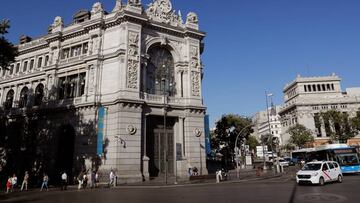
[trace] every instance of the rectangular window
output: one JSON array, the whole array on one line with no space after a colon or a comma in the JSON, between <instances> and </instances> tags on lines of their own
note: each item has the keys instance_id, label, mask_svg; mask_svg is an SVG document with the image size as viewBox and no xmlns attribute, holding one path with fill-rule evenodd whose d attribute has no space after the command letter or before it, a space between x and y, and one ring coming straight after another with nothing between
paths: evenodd
<instances>
[{"instance_id":1,"label":"rectangular window","mask_svg":"<svg viewBox=\"0 0 360 203\"><path fill-rule=\"evenodd\" d=\"M15 73L18 73L20 69L20 63L17 63Z\"/></svg>"},{"instance_id":2,"label":"rectangular window","mask_svg":"<svg viewBox=\"0 0 360 203\"><path fill-rule=\"evenodd\" d=\"M42 57L39 57L38 59L38 63L37 68L40 68L42 65Z\"/></svg>"},{"instance_id":3,"label":"rectangular window","mask_svg":"<svg viewBox=\"0 0 360 203\"><path fill-rule=\"evenodd\" d=\"M87 54L88 50L88 43L87 42L83 44L83 50L82 54Z\"/></svg>"},{"instance_id":4,"label":"rectangular window","mask_svg":"<svg viewBox=\"0 0 360 203\"><path fill-rule=\"evenodd\" d=\"M1 69L2 71L2 77L4 77L6 73L6 69Z\"/></svg>"},{"instance_id":5,"label":"rectangular window","mask_svg":"<svg viewBox=\"0 0 360 203\"><path fill-rule=\"evenodd\" d=\"M81 53L81 46L83 45L76 45L78 46L71 47L71 52L70 57L74 57L80 55Z\"/></svg>"},{"instance_id":6,"label":"rectangular window","mask_svg":"<svg viewBox=\"0 0 360 203\"><path fill-rule=\"evenodd\" d=\"M61 59L64 59L69 58L69 50L71 49L67 48L65 49L63 49L62 52Z\"/></svg>"},{"instance_id":7,"label":"rectangular window","mask_svg":"<svg viewBox=\"0 0 360 203\"><path fill-rule=\"evenodd\" d=\"M49 60L49 56L47 55L45 58L45 66L46 66L50 65L48 64Z\"/></svg>"},{"instance_id":8,"label":"rectangular window","mask_svg":"<svg viewBox=\"0 0 360 203\"><path fill-rule=\"evenodd\" d=\"M23 65L23 72L26 72L27 70L28 61L25 61Z\"/></svg>"},{"instance_id":9,"label":"rectangular window","mask_svg":"<svg viewBox=\"0 0 360 203\"><path fill-rule=\"evenodd\" d=\"M79 73L81 74L72 75L64 77L59 78L59 83L58 87L59 93L59 99L66 99L78 97L84 95L85 91L85 73Z\"/></svg>"},{"instance_id":10,"label":"rectangular window","mask_svg":"<svg viewBox=\"0 0 360 203\"><path fill-rule=\"evenodd\" d=\"M10 67L10 71L9 75L13 75L14 67L14 65L11 65Z\"/></svg>"},{"instance_id":11,"label":"rectangular window","mask_svg":"<svg viewBox=\"0 0 360 203\"><path fill-rule=\"evenodd\" d=\"M30 66L29 69L32 70L34 65L34 60L33 58L30 62Z\"/></svg>"}]
</instances>

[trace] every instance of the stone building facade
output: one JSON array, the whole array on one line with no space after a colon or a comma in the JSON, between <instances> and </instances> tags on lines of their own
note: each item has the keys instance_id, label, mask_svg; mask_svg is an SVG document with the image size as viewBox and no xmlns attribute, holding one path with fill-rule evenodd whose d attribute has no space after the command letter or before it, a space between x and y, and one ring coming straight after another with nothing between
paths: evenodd
<instances>
[{"instance_id":1,"label":"stone building facade","mask_svg":"<svg viewBox=\"0 0 360 203\"><path fill-rule=\"evenodd\" d=\"M356 113L360 107L360 88L347 88L345 92L342 91L341 86L341 78L334 74L329 76L319 77L301 77L300 75L292 82L286 85L283 91L285 104L282 107L279 113L282 125L282 139L284 144L288 143L290 136L286 131L290 127L298 123L303 125L312 131L315 141L314 146L326 143L330 140L330 135L326 133L324 123L320 123L316 126L316 117L320 112L324 112L330 110L334 110L346 113L351 117L356 116ZM348 141L348 143L358 145L359 143L359 139L358 136Z\"/></svg>"},{"instance_id":2,"label":"stone building facade","mask_svg":"<svg viewBox=\"0 0 360 203\"><path fill-rule=\"evenodd\" d=\"M45 170L68 170L74 177L80 169L76 166L88 169L95 167L106 175L111 170L115 170L121 182L135 182L161 176L186 176L188 165L195 166L205 175L205 150L199 146L204 146L204 117L206 108L203 104L202 89L203 72L201 58L205 33L200 31L197 14L190 12L184 22L180 12L174 12L170 0L155 0L146 8L142 7L141 0L130 0L125 4L120 0L116 0L114 9L110 12L105 11L101 3L95 3L90 11L82 10L75 14L71 25L65 26L61 17L56 17L47 35L33 40L26 38L18 46L20 54L7 71L3 70L0 74L0 100L9 124L23 117L36 131L34 139L44 136L50 144L48 154L41 150L43 146L37 146L33 153L37 159L32 163ZM15 127L7 133L16 131Z\"/></svg>"},{"instance_id":3,"label":"stone building facade","mask_svg":"<svg viewBox=\"0 0 360 203\"><path fill-rule=\"evenodd\" d=\"M254 128L253 126L254 131L253 135L257 137L258 140L261 140L261 136L271 133L272 136L277 138L279 142L280 145L282 145L281 135L282 131L282 127L280 119L278 112L280 110L280 106L276 106L272 105L266 112L266 110L258 112L253 116L252 120L254 124Z\"/></svg>"}]
</instances>

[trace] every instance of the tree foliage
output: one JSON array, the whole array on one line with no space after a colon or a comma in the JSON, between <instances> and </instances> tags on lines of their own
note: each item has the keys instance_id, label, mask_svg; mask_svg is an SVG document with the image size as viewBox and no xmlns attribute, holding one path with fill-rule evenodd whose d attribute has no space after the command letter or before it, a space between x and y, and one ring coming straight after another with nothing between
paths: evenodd
<instances>
[{"instance_id":1,"label":"tree foliage","mask_svg":"<svg viewBox=\"0 0 360 203\"><path fill-rule=\"evenodd\" d=\"M249 145L250 150L255 150L257 145L258 146L260 145L258 140L257 140L255 136L249 136L247 140L246 141L246 145Z\"/></svg>"},{"instance_id":2,"label":"tree foliage","mask_svg":"<svg viewBox=\"0 0 360 203\"><path fill-rule=\"evenodd\" d=\"M359 134L360 130L360 109L356 112L356 116L350 119L350 123L353 129L354 131L355 129L355 134Z\"/></svg>"},{"instance_id":3,"label":"tree foliage","mask_svg":"<svg viewBox=\"0 0 360 203\"><path fill-rule=\"evenodd\" d=\"M9 20L3 20L1 21L0 22L0 68L7 69L7 68L11 63L15 61L15 57L18 55L18 51L17 47L16 47L6 39L4 35L8 33L8 28L9 30L10 26Z\"/></svg>"},{"instance_id":4,"label":"tree foliage","mask_svg":"<svg viewBox=\"0 0 360 203\"><path fill-rule=\"evenodd\" d=\"M357 129L356 124L358 123L357 118L359 118L360 117L356 117L352 119L350 119L348 114L346 113L341 112L333 110L330 110L325 112L321 112L320 115L324 123L326 134L330 136L333 141L338 141L341 143L346 143L347 140L354 137L357 133Z\"/></svg>"},{"instance_id":5,"label":"tree foliage","mask_svg":"<svg viewBox=\"0 0 360 203\"><path fill-rule=\"evenodd\" d=\"M275 151L276 151L276 147L279 145L279 141L278 138L269 133L267 134L265 134L261 136L261 143L267 146L268 148L268 150Z\"/></svg>"},{"instance_id":6,"label":"tree foliage","mask_svg":"<svg viewBox=\"0 0 360 203\"><path fill-rule=\"evenodd\" d=\"M235 146L236 137L239 135L238 142L238 147L245 141L253 131L251 127L250 128L251 123L252 123L250 118L242 116L231 114L227 114L229 115L223 115L221 119L216 123L216 128L214 132L215 134L212 141L213 145L216 149L220 149L221 145L228 149L231 154L233 153L233 150ZM240 135L239 136L240 131L242 131Z\"/></svg>"},{"instance_id":7,"label":"tree foliage","mask_svg":"<svg viewBox=\"0 0 360 203\"><path fill-rule=\"evenodd\" d=\"M307 143L312 142L314 141L314 137L312 135L311 130L308 129L304 126L300 124L296 124L288 129L287 132L288 133L290 134L290 138L289 143L291 143L300 148L303 148Z\"/></svg>"}]
</instances>

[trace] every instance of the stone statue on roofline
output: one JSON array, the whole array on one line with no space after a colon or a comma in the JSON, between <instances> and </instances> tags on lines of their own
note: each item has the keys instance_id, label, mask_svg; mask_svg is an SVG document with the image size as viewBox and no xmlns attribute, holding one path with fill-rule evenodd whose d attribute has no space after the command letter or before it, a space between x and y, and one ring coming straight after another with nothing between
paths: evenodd
<instances>
[{"instance_id":1,"label":"stone statue on roofline","mask_svg":"<svg viewBox=\"0 0 360 203\"><path fill-rule=\"evenodd\" d=\"M97 2L93 4L91 12L92 15L99 13L102 13L104 10L102 4L99 2Z\"/></svg>"},{"instance_id":2,"label":"stone statue on roofline","mask_svg":"<svg viewBox=\"0 0 360 203\"><path fill-rule=\"evenodd\" d=\"M196 13L192 12L189 12L191 13L188 13L186 23L198 24L198 17Z\"/></svg>"},{"instance_id":3,"label":"stone statue on roofline","mask_svg":"<svg viewBox=\"0 0 360 203\"><path fill-rule=\"evenodd\" d=\"M64 26L64 23L62 17L58 16L56 16L53 23L50 25L49 30L49 34L50 32L52 33L61 32Z\"/></svg>"},{"instance_id":4,"label":"stone statue on roofline","mask_svg":"<svg viewBox=\"0 0 360 203\"><path fill-rule=\"evenodd\" d=\"M62 17L58 16L56 16L52 25L53 28L57 27L62 26L64 25Z\"/></svg>"},{"instance_id":5,"label":"stone statue on roofline","mask_svg":"<svg viewBox=\"0 0 360 203\"><path fill-rule=\"evenodd\" d=\"M123 5L121 0L116 0L116 3L114 8L112 12L116 12L122 10L123 9Z\"/></svg>"}]
</instances>

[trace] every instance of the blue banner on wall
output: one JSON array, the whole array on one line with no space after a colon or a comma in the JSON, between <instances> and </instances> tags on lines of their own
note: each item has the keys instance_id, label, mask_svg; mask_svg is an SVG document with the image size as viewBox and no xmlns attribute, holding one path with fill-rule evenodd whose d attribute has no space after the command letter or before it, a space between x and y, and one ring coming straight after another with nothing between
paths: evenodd
<instances>
[{"instance_id":1,"label":"blue banner on wall","mask_svg":"<svg viewBox=\"0 0 360 203\"><path fill-rule=\"evenodd\" d=\"M98 112L98 124L97 141L97 155L99 155L99 156L103 154L103 142L104 126L104 122L105 108L103 107L99 107Z\"/></svg>"},{"instance_id":2,"label":"blue banner on wall","mask_svg":"<svg viewBox=\"0 0 360 203\"><path fill-rule=\"evenodd\" d=\"M204 121L205 127L204 125L205 129L205 144L206 154L210 154L211 152L210 137L210 132L209 119L209 115L205 115Z\"/></svg>"}]
</instances>

